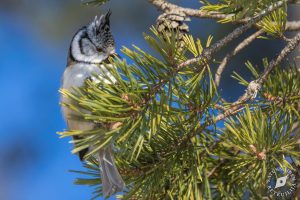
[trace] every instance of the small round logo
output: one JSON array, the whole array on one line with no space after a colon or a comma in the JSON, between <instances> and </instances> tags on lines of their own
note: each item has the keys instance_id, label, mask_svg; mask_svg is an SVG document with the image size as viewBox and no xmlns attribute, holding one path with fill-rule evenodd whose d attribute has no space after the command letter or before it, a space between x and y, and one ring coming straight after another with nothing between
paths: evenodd
<instances>
[{"instance_id":1,"label":"small round logo","mask_svg":"<svg viewBox=\"0 0 300 200\"><path fill-rule=\"evenodd\" d=\"M268 174L267 181L268 192L274 197L277 199L287 200L293 197L296 191L297 186L297 182L296 175L292 170L288 169L285 170L285 171L280 168L275 168L277 169L274 169Z\"/></svg>"}]
</instances>

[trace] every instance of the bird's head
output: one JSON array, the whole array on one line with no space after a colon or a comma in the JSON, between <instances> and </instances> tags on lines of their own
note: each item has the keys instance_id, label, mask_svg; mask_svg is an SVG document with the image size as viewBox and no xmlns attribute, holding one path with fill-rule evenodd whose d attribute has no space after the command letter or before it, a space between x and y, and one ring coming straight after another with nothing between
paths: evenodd
<instances>
[{"instance_id":1,"label":"bird's head","mask_svg":"<svg viewBox=\"0 0 300 200\"><path fill-rule=\"evenodd\" d=\"M101 53L105 54L107 56L111 55L115 53L115 45L113 36L110 29L110 19L111 11L109 10L106 14L102 15L98 18L96 15L95 19L87 26L87 33L92 42L95 46L98 52Z\"/></svg>"}]
</instances>

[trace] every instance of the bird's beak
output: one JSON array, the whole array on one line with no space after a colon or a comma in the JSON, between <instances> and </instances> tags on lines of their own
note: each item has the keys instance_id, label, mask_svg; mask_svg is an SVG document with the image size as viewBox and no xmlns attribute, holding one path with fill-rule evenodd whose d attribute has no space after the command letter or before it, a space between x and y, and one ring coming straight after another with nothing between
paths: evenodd
<instances>
[{"instance_id":1,"label":"bird's beak","mask_svg":"<svg viewBox=\"0 0 300 200\"><path fill-rule=\"evenodd\" d=\"M110 55L112 55L116 53L115 50L115 48L113 47L108 47L107 49L107 53Z\"/></svg>"}]
</instances>

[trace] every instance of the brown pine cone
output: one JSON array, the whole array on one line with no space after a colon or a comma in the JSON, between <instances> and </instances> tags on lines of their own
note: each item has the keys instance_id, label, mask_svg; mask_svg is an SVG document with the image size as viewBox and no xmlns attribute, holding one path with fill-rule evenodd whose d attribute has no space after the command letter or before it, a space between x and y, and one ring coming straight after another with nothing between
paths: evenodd
<instances>
[{"instance_id":1,"label":"brown pine cone","mask_svg":"<svg viewBox=\"0 0 300 200\"><path fill-rule=\"evenodd\" d=\"M178 30L179 32L178 37L178 41L182 44L179 46L183 45L183 35L189 33L189 28L185 21L190 21L190 20L184 13L178 12L174 12L170 11L162 14L157 18L156 24L156 28L161 34L164 30L170 38L171 34L171 31L175 31Z\"/></svg>"}]
</instances>

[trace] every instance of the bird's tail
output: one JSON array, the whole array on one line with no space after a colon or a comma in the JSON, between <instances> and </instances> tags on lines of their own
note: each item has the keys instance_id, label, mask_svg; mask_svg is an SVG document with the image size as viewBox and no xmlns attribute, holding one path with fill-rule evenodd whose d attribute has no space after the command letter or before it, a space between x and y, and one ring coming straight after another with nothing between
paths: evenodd
<instances>
[{"instance_id":1,"label":"bird's tail","mask_svg":"<svg viewBox=\"0 0 300 200\"><path fill-rule=\"evenodd\" d=\"M112 152L112 147L110 146L105 149L100 150L98 155L99 159L99 166L102 171L102 188L103 194L105 197L110 196L115 193L123 190L125 184L115 164L114 158Z\"/></svg>"}]
</instances>

